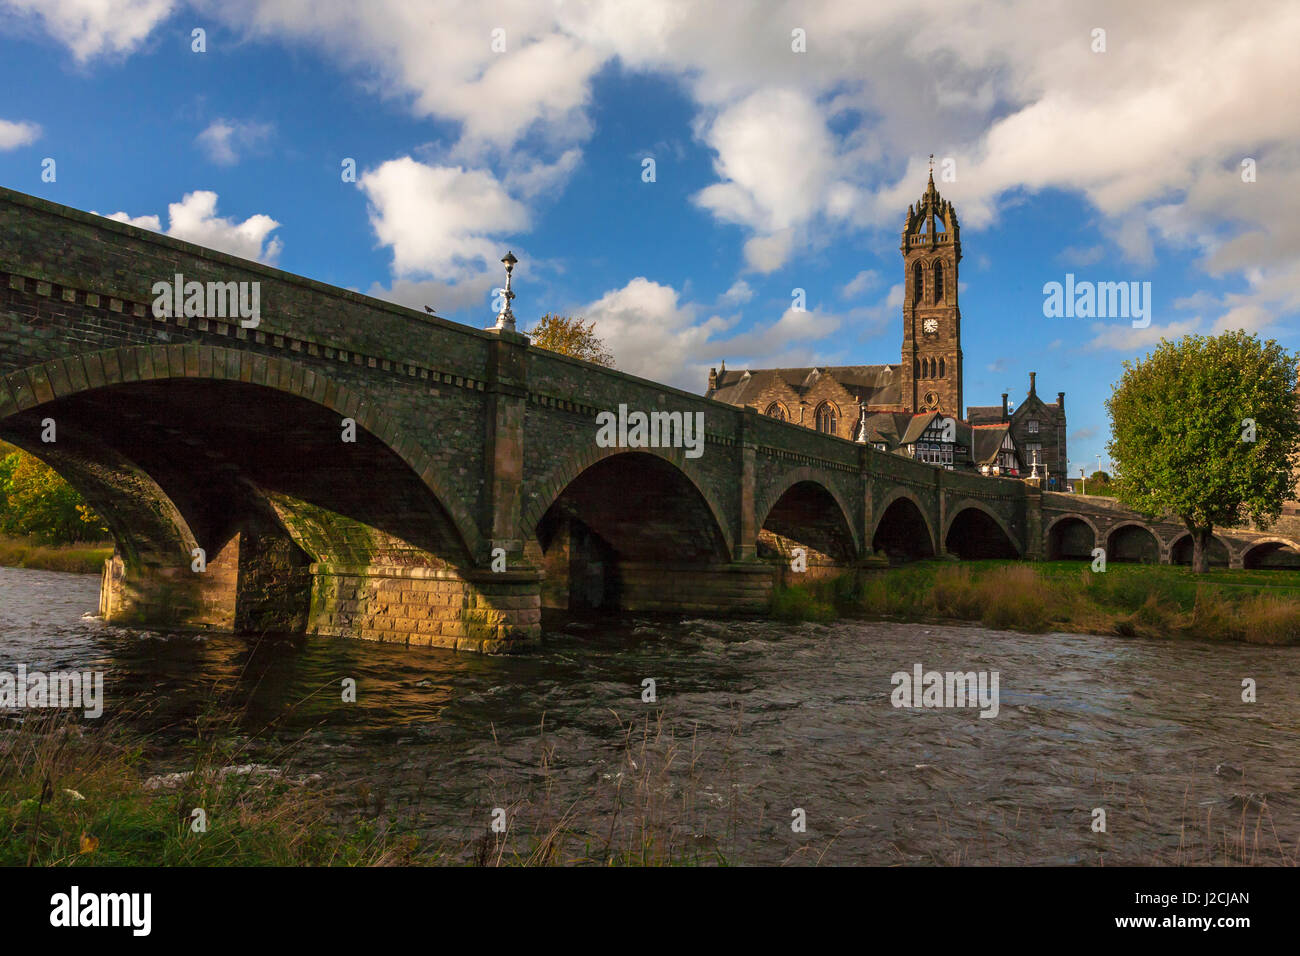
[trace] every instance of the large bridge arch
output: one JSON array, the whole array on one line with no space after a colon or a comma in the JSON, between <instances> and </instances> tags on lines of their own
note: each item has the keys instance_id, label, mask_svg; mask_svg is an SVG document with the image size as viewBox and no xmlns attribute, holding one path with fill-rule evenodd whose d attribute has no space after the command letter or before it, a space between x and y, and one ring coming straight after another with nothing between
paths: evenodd
<instances>
[{"instance_id":1,"label":"large bridge arch","mask_svg":"<svg viewBox=\"0 0 1300 956\"><path fill-rule=\"evenodd\" d=\"M244 631L284 630L479 649L520 645L539 632L538 618L519 602L518 592L535 588L536 574L492 575L482 565L486 549L464 505L447 492L438 461L371 399L294 361L219 347L125 347L77 357L63 361L15 371L2 378L9 404L0 423L0 435L50 461L108 518L119 550L106 572L100 610L112 621ZM48 449L38 439L44 418L54 419L58 438ZM158 529L166 544L142 555L138 541ZM191 544L206 551L206 567L191 564ZM155 512L152 524L140 516L133 496ZM344 441L343 419L355 421L355 441Z\"/></svg>"},{"instance_id":2,"label":"large bridge arch","mask_svg":"<svg viewBox=\"0 0 1300 956\"><path fill-rule=\"evenodd\" d=\"M1021 558L1025 552L1024 546L1000 515L979 499L962 498L949 505L943 535L946 551L962 558Z\"/></svg>"},{"instance_id":3,"label":"large bridge arch","mask_svg":"<svg viewBox=\"0 0 1300 956\"><path fill-rule=\"evenodd\" d=\"M451 491L432 456L366 396L306 366L287 359L213 346L125 346L25 368L0 377L7 386L13 405L7 406L0 391L0 431L11 431L25 413L38 411L60 401L125 386L158 381L219 382L245 385L289 395L355 421L359 429L369 434L406 465L445 511L465 551L476 560L486 560L486 546L467 510Z\"/></svg>"},{"instance_id":4,"label":"large bridge arch","mask_svg":"<svg viewBox=\"0 0 1300 956\"><path fill-rule=\"evenodd\" d=\"M875 514L871 532L872 551L901 556L908 559L932 556L938 552L933 522L920 498L909 489L900 487L892 490L883 498Z\"/></svg>"},{"instance_id":5,"label":"large bridge arch","mask_svg":"<svg viewBox=\"0 0 1300 956\"><path fill-rule=\"evenodd\" d=\"M706 593L710 576L726 574L732 559L731 541L719 507L680 449L595 448L557 468L524 514L525 554L545 571L541 594L543 607L568 610L604 609L657 610L692 604L692 592ZM763 595L771 588L769 582L755 585Z\"/></svg>"},{"instance_id":6,"label":"large bridge arch","mask_svg":"<svg viewBox=\"0 0 1300 956\"><path fill-rule=\"evenodd\" d=\"M770 487L756 504L754 524L760 535L766 530L777 536L813 550L838 562L853 561L862 551L862 544L856 529L855 514L821 469L805 466L789 471Z\"/></svg>"},{"instance_id":7,"label":"large bridge arch","mask_svg":"<svg viewBox=\"0 0 1300 956\"><path fill-rule=\"evenodd\" d=\"M696 467L680 448L603 448L593 444L567 459L536 485L528 503L522 510L521 531L528 538L535 539L542 519L564 492L576 480L594 466L608 459L629 455L642 455L659 459L669 465L686 481L707 506L709 513L725 547L725 558L730 561L735 552L733 536L723 508Z\"/></svg>"}]
</instances>

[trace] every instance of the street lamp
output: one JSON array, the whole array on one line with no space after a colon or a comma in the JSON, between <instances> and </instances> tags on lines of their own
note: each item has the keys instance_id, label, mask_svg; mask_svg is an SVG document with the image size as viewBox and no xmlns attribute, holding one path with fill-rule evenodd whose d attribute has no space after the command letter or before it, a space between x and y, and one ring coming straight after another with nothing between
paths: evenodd
<instances>
[{"instance_id":1,"label":"street lamp","mask_svg":"<svg viewBox=\"0 0 1300 956\"><path fill-rule=\"evenodd\" d=\"M1082 488L1081 493L1086 495L1086 486L1085 467L1080 465L1080 471Z\"/></svg>"},{"instance_id":2,"label":"street lamp","mask_svg":"<svg viewBox=\"0 0 1300 956\"><path fill-rule=\"evenodd\" d=\"M515 319L511 307L511 302L515 296L511 288L512 271L518 260L514 257L512 252L508 251L501 261L505 265L506 273L506 282L503 292L504 304L496 320L495 329L512 331L516 330Z\"/></svg>"}]
</instances>

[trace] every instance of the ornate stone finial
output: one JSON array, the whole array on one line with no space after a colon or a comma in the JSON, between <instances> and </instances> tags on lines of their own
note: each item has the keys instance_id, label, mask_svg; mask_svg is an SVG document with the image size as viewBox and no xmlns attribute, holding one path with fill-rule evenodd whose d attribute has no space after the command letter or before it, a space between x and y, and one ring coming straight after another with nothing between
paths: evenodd
<instances>
[{"instance_id":1,"label":"ornate stone finial","mask_svg":"<svg viewBox=\"0 0 1300 956\"><path fill-rule=\"evenodd\" d=\"M929 180L932 185L933 182L934 154L930 154L929 159Z\"/></svg>"},{"instance_id":2,"label":"ornate stone finial","mask_svg":"<svg viewBox=\"0 0 1300 956\"><path fill-rule=\"evenodd\" d=\"M496 319L495 329L504 329L512 332L516 330L515 318L510 304L515 296L511 288L512 274L513 268L518 261L510 250L501 261L505 265L506 273L506 282L503 292L504 304Z\"/></svg>"}]
</instances>

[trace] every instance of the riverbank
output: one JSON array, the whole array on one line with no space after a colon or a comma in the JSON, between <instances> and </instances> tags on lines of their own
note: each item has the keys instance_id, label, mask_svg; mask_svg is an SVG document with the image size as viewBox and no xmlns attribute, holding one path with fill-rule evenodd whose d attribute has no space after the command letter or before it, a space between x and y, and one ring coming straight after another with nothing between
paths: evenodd
<instances>
[{"instance_id":1,"label":"riverbank","mask_svg":"<svg viewBox=\"0 0 1300 956\"><path fill-rule=\"evenodd\" d=\"M113 544L104 542L92 542L70 545L44 545L31 538L19 538L0 535L0 566L90 574L102 573L104 563L113 553Z\"/></svg>"},{"instance_id":2,"label":"riverbank","mask_svg":"<svg viewBox=\"0 0 1300 956\"><path fill-rule=\"evenodd\" d=\"M346 790L294 765L293 747L274 745L279 766L255 762L271 742L252 739L240 731L241 715L229 711L200 718L190 739L167 749L185 754L183 772L149 773L150 739L131 728L131 714L91 725L61 714L0 723L0 866L348 866L727 865L721 844L735 823L715 825L716 836L708 836L708 821L671 791L682 783L668 772L691 758L694 740L677 741L660 717L622 723L625 775L596 782L585 800L562 805L553 798L549 757L544 745L535 773L544 784L504 799L484 817L481 837L437 843L401 824L388 806L381 781ZM594 804L610 805L613 811L585 816ZM687 784L699 787L699 774L690 774ZM547 731L544 722L537 735L545 744Z\"/></svg>"},{"instance_id":3,"label":"riverbank","mask_svg":"<svg viewBox=\"0 0 1300 956\"><path fill-rule=\"evenodd\" d=\"M829 620L843 616L864 616L895 620L979 622L987 627L1039 633L1053 631L1160 638L1186 637L1273 645L1300 645L1300 576L1291 571L1216 570L1200 576L1180 566L1111 563L1101 574L1078 562L1028 563L990 560L962 562L926 561L883 570L842 574L778 588L773 597L772 616L779 620Z\"/></svg>"}]
</instances>

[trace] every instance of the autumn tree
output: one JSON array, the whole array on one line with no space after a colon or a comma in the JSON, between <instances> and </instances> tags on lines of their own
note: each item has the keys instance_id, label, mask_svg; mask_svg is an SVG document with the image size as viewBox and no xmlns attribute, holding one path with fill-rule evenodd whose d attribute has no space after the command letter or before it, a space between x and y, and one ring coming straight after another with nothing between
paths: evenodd
<instances>
[{"instance_id":1,"label":"autumn tree","mask_svg":"<svg viewBox=\"0 0 1300 956\"><path fill-rule=\"evenodd\" d=\"M1124 374L1107 401L1113 436L1107 447L1122 480L1114 483L1120 501L1149 516L1174 515L1183 522L1194 540L1193 568L1198 574L1207 571L1207 549L1214 528L1239 524L1248 518L1263 528L1276 519L1293 490L1293 470L1300 461L1300 426L1296 396L1296 358L1272 340L1261 343L1257 337L1239 330L1212 337L1189 335L1176 342L1162 341L1153 353L1137 363L1124 362Z\"/></svg>"},{"instance_id":2,"label":"autumn tree","mask_svg":"<svg viewBox=\"0 0 1300 956\"><path fill-rule=\"evenodd\" d=\"M89 540L103 540L109 533L102 520L85 502L81 495L50 467L36 457L10 446L3 446L0 453L8 452L0 460L0 532L13 535L31 535L46 543L63 544Z\"/></svg>"},{"instance_id":3,"label":"autumn tree","mask_svg":"<svg viewBox=\"0 0 1300 956\"><path fill-rule=\"evenodd\" d=\"M614 357L594 331L594 320L585 322L580 318L546 313L532 330L527 332L534 345L599 365L611 368L615 367Z\"/></svg>"}]
</instances>

